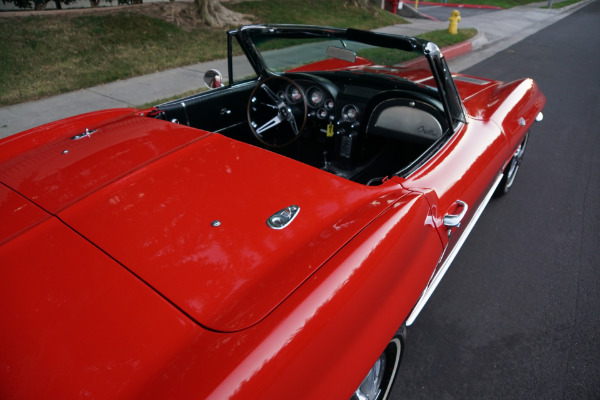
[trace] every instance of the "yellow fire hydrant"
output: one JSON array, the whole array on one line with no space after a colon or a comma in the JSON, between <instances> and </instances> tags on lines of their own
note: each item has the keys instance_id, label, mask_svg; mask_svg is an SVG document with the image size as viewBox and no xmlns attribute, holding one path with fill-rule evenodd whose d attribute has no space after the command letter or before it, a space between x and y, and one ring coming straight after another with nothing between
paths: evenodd
<instances>
[{"instance_id":1,"label":"yellow fire hydrant","mask_svg":"<svg viewBox=\"0 0 600 400\"><path fill-rule=\"evenodd\" d=\"M451 34L457 34L458 32L458 23L461 19L460 12L457 10L453 10L450 17L449 18L450 24L449 22L448 32Z\"/></svg>"}]
</instances>

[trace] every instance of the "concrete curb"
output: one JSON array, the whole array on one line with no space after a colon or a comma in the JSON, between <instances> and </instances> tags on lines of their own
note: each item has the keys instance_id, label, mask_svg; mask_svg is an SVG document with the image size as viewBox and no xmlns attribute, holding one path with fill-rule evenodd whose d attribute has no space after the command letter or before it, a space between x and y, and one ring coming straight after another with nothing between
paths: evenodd
<instances>
[{"instance_id":1,"label":"concrete curb","mask_svg":"<svg viewBox=\"0 0 600 400\"><path fill-rule=\"evenodd\" d=\"M481 48L487 44L488 40L484 32L478 29L476 35L470 39L468 40L471 44L471 51L475 51Z\"/></svg>"},{"instance_id":2,"label":"concrete curb","mask_svg":"<svg viewBox=\"0 0 600 400\"><path fill-rule=\"evenodd\" d=\"M502 7L486 5L463 4L457 3L439 3L435 2L419 1L419 5L438 6L444 7L461 8L486 9L499 10L505 9ZM415 5L416 1L407 0L403 0L405 4Z\"/></svg>"},{"instance_id":3,"label":"concrete curb","mask_svg":"<svg viewBox=\"0 0 600 400\"><path fill-rule=\"evenodd\" d=\"M448 60L461 56L472 51L473 47L472 42L469 38L469 40L462 42L449 46L442 48L441 51L445 58Z\"/></svg>"}]
</instances>

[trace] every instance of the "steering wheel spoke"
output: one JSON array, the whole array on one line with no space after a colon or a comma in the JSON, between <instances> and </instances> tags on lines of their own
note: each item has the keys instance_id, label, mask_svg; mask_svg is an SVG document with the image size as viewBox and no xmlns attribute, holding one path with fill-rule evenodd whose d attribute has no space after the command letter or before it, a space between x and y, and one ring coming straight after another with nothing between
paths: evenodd
<instances>
[{"instance_id":1,"label":"steering wheel spoke","mask_svg":"<svg viewBox=\"0 0 600 400\"><path fill-rule=\"evenodd\" d=\"M277 110L278 110L278 107L275 105L270 104L262 102L260 104L266 107L271 108Z\"/></svg>"},{"instance_id":2,"label":"steering wheel spoke","mask_svg":"<svg viewBox=\"0 0 600 400\"><path fill-rule=\"evenodd\" d=\"M283 100L276 95L263 81L260 86L267 94L271 99L273 101L274 101L277 106L280 106L283 102Z\"/></svg>"},{"instance_id":3,"label":"steering wheel spoke","mask_svg":"<svg viewBox=\"0 0 600 400\"><path fill-rule=\"evenodd\" d=\"M289 122L294 133L297 137L299 135L299 131L297 126L296 121L292 112L289 113L288 122Z\"/></svg>"},{"instance_id":4,"label":"steering wheel spoke","mask_svg":"<svg viewBox=\"0 0 600 400\"><path fill-rule=\"evenodd\" d=\"M276 126L281 123L282 120L278 114L270 120L261 126L257 128L256 129L256 133L261 134L267 130L268 130Z\"/></svg>"}]
</instances>

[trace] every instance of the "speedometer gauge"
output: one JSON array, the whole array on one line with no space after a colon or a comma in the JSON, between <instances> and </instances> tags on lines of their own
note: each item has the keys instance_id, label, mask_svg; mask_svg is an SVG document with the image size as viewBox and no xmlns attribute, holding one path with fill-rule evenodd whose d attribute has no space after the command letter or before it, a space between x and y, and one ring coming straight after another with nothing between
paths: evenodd
<instances>
[{"instance_id":1,"label":"speedometer gauge","mask_svg":"<svg viewBox=\"0 0 600 400\"><path fill-rule=\"evenodd\" d=\"M298 88L292 85L289 85L286 90L285 94L288 101L292 103L297 103L301 100L302 96L302 94Z\"/></svg>"}]
</instances>

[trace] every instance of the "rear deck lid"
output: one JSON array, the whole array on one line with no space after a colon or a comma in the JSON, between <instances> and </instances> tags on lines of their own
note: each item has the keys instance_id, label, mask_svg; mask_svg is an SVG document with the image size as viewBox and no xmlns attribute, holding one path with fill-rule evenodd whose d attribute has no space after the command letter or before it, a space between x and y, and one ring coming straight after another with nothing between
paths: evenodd
<instances>
[{"instance_id":1,"label":"rear deck lid","mask_svg":"<svg viewBox=\"0 0 600 400\"><path fill-rule=\"evenodd\" d=\"M237 331L256 324L286 298L341 247L403 194L401 187L393 183L376 187L359 185L279 155L215 134L209 134L125 174L82 196L58 212L59 218L109 255L203 326L218 331ZM274 229L267 224L268 218L290 206L299 206L299 214L283 229ZM73 169L57 175L64 179L71 173L82 179Z\"/></svg>"}]
</instances>

